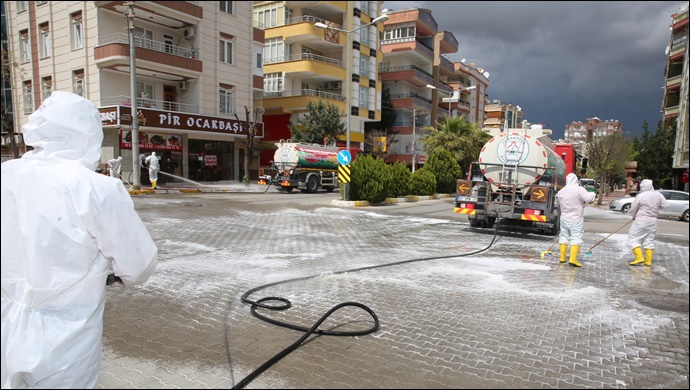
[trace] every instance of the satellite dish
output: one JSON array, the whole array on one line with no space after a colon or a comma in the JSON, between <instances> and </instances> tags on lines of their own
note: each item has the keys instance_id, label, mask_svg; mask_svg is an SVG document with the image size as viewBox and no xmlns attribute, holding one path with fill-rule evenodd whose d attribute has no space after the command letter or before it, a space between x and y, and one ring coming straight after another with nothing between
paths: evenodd
<instances>
[{"instance_id":1,"label":"satellite dish","mask_svg":"<svg viewBox=\"0 0 690 390\"><path fill-rule=\"evenodd\" d=\"M461 58L461 63L465 64L466 60L464 57L462 60Z\"/></svg>"},{"instance_id":2,"label":"satellite dish","mask_svg":"<svg viewBox=\"0 0 690 390\"><path fill-rule=\"evenodd\" d=\"M480 73L483 73L484 72L483 68L479 67L478 69L477 67L477 71Z\"/></svg>"},{"instance_id":3,"label":"satellite dish","mask_svg":"<svg viewBox=\"0 0 690 390\"><path fill-rule=\"evenodd\" d=\"M472 67L476 64L472 62L468 65Z\"/></svg>"},{"instance_id":4,"label":"satellite dish","mask_svg":"<svg viewBox=\"0 0 690 390\"><path fill-rule=\"evenodd\" d=\"M490 75L491 74L487 71L483 73L484 77L488 79Z\"/></svg>"}]
</instances>

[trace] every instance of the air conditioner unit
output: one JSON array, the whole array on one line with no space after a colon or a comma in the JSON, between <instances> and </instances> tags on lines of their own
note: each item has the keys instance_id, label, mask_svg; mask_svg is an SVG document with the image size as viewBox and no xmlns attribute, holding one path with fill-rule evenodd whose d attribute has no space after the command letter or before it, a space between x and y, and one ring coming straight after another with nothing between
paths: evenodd
<instances>
[{"instance_id":1,"label":"air conditioner unit","mask_svg":"<svg viewBox=\"0 0 690 390\"><path fill-rule=\"evenodd\" d=\"M196 28L194 27L187 27L183 32L183 36L187 39L194 38L196 34Z\"/></svg>"},{"instance_id":2,"label":"air conditioner unit","mask_svg":"<svg viewBox=\"0 0 690 390\"><path fill-rule=\"evenodd\" d=\"M186 91L188 87L188 82L186 81L180 81L178 85L178 88L182 91Z\"/></svg>"}]
</instances>

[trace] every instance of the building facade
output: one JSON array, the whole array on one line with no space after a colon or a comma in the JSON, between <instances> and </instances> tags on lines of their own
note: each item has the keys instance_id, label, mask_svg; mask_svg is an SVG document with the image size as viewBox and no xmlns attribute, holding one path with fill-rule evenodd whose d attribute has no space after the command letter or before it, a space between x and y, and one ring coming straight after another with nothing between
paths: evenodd
<instances>
[{"instance_id":1,"label":"building facade","mask_svg":"<svg viewBox=\"0 0 690 390\"><path fill-rule=\"evenodd\" d=\"M307 102L320 100L338 107L343 116L343 122L348 129L352 156L363 150L364 138L364 123L381 120L381 83L377 66L382 61L382 54L379 48L379 33L383 30L383 26L373 21L381 15L381 1L264 1L253 3L253 25L265 32L265 45L263 51L263 92L254 103L264 108L265 143L276 142L282 139L290 139L290 124L296 125L307 111ZM268 166L273 156L274 147L261 152L261 166ZM342 134L336 142L339 147L346 147L347 134Z\"/></svg>"},{"instance_id":2,"label":"building facade","mask_svg":"<svg viewBox=\"0 0 690 390\"><path fill-rule=\"evenodd\" d=\"M521 107L510 103L505 104L498 100L493 100L491 103L486 105L485 108L486 118L484 122L484 128L522 128L523 112Z\"/></svg>"},{"instance_id":3,"label":"building facade","mask_svg":"<svg viewBox=\"0 0 690 390\"><path fill-rule=\"evenodd\" d=\"M136 116L139 130L139 152L148 155L155 150L161 158L161 183L176 176L197 180L241 180L244 147L247 130L235 116L244 121L244 106L253 111L253 94L263 89L263 75L260 62L263 45L263 32L252 26L252 4L248 2L157 1L141 2L101 1L15 1L6 3L11 54L18 67L12 76L15 122L18 130L30 114L55 90L71 91L93 101L101 112L104 134L102 162L121 155L123 159L123 175L133 171L137 156L132 156L131 119ZM134 61L130 61L130 41L135 47ZM131 109L133 96L138 110L134 116Z\"/></svg>"},{"instance_id":4,"label":"building facade","mask_svg":"<svg viewBox=\"0 0 690 390\"><path fill-rule=\"evenodd\" d=\"M593 137L600 137L615 134L624 134L625 130L625 125L617 120L610 119L603 121L597 117L587 118L587 122L578 121L574 121L570 124L566 124L565 128L564 141L573 145L578 154L583 156L587 156L586 149L586 143L590 141Z\"/></svg>"},{"instance_id":5,"label":"building facade","mask_svg":"<svg viewBox=\"0 0 690 390\"><path fill-rule=\"evenodd\" d=\"M450 32L440 29L430 10L422 8L412 8L400 10L389 10L381 45L383 60L379 66L380 77L383 82L383 88L390 92L392 106L396 114L396 122L392 130L396 142L390 144L387 151L386 162L401 161L414 169L417 164L423 165L427 156L420 141L426 126L436 126L438 120L446 116L454 117L465 115L465 119L482 127L484 116L483 112L488 84L487 76L481 74L477 68L460 63L454 63L445 56L458 52L458 43L454 35Z\"/></svg>"},{"instance_id":6,"label":"building facade","mask_svg":"<svg viewBox=\"0 0 690 390\"><path fill-rule=\"evenodd\" d=\"M677 178L679 178L680 183L676 183L676 188L688 191L688 163L690 154L688 128L690 124L690 105L688 101L690 90L689 44L688 33L689 12L687 3L681 7L678 13L672 15L672 22L670 28L669 46L667 47L666 76L662 106L664 125L668 126L672 120L676 120L676 136L673 159L673 166Z\"/></svg>"}]
</instances>

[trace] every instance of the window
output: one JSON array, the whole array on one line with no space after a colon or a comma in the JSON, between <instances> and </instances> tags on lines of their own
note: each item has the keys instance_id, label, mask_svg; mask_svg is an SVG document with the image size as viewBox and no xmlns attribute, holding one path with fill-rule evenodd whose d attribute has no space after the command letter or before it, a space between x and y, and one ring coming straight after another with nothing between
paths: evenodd
<instances>
[{"instance_id":1,"label":"window","mask_svg":"<svg viewBox=\"0 0 690 390\"><path fill-rule=\"evenodd\" d=\"M361 29L360 39L360 43L361 43L367 46L371 46L369 40L369 30L370 26L369 26Z\"/></svg>"},{"instance_id":2,"label":"window","mask_svg":"<svg viewBox=\"0 0 690 390\"><path fill-rule=\"evenodd\" d=\"M27 9L27 1L17 1L16 4L18 13L25 12Z\"/></svg>"},{"instance_id":3,"label":"window","mask_svg":"<svg viewBox=\"0 0 690 390\"><path fill-rule=\"evenodd\" d=\"M234 99L232 90L224 89L219 89L219 112L222 114L234 114Z\"/></svg>"},{"instance_id":4,"label":"window","mask_svg":"<svg viewBox=\"0 0 690 390\"><path fill-rule=\"evenodd\" d=\"M33 104L33 96L32 85L30 81L26 81L28 82L24 82L23 94L24 106L24 114L28 115L32 113L34 109Z\"/></svg>"},{"instance_id":5,"label":"window","mask_svg":"<svg viewBox=\"0 0 690 390\"><path fill-rule=\"evenodd\" d=\"M369 15L371 12L370 6L370 2L368 1L361 1L361 9L362 13Z\"/></svg>"},{"instance_id":6,"label":"window","mask_svg":"<svg viewBox=\"0 0 690 390\"><path fill-rule=\"evenodd\" d=\"M81 11L77 13L72 15L72 46L73 50L82 49L83 47L83 27L82 16Z\"/></svg>"},{"instance_id":7,"label":"window","mask_svg":"<svg viewBox=\"0 0 690 390\"><path fill-rule=\"evenodd\" d=\"M172 36L168 35L164 35L164 47L165 53L172 53L173 51L174 39Z\"/></svg>"},{"instance_id":8,"label":"window","mask_svg":"<svg viewBox=\"0 0 690 390\"><path fill-rule=\"evenodd\" d=\"M368 78L369 74L369 57L367 56L361 55L360 58L360 76L363 77Z\"/></svg>"},{"instance_id":9,"label":"window","mask_svg":"<svg viewBox=\"0 0 690 390\"><path fill-rule=\"evenodd\" d=\"M47 100L45 99L49 98L52 93L52 78L50 77L44 77L42 80L42 100Z\"/></svg>"},{"instance_id":10,"label":"window","mask_svg":"<svg viewBox=\"0 0 690 390\"><path fill-rule=\"evenodd\" d=\"M263 59L264 57L267 64L275 63L285 61L285 45L281 38L269 38L271 39L266 39L263 50Z\"/></svg>"},{"instance_id":11,"label":"window","mask_svg":"<svg viewBox=\"0 0 690 390\"><path fill-rule=\"evenodd\" d=\"M29 39L28 30L24 30L20 32L20 55L21 63L27 63L31 61L31 55Z\"/></svg>"},{"instance_id":12,"label":"window","mask_svg":"<svg viewBox=\"0 0 690 390\"><path fill-rule=\"evenodd\" d=\"M263 62L262 58L262 54L261 53L257 53L256 56L256 66L258 69L262 69Z\"/></svg>"},{"instance_id":13,"label":"window","mask_svg":"<svg viewBox=\"0 0 690 390\"><path fill-rule=\"evenodd\" d=\"M80 96L85 97L84 82L84 73L83 69L79 69L81 70L75 70L73 73L73 93Z\"/></svg>"},{"instance_id":14,"label":"window","mask_svg":"<svg viewBox=\"0 0 690 390\"><path fill-rule=\"evenodd\" d=\"M139 27L134 27L135 42L135 46L147 48L152 50L153 44L153 31Z\"/></svg>"},{"instance_id":15,"label":"window","mask_svg":"<svg viewBox=\"0 0 690 390\"><path fill-rule=\"evenodd\" d=\"M416 34L414 25L409 27L401 27L393 29L387 30L384 33L384 39L387 40L405 38L415 38Z\"/></svg>"},{"instance_id":16,"label":"window","mask_svg":"<svg viewBox=\"0 0 690 390\"><path fill-rule=\"evenodd\" d=\"M41 58L46 58L50 57L51 50L50 43L50 31L48 22L40 25L40 42L39 40L40 52Z\"/></svg>"},{"instance_id":17,"label":"window","mask_svg":"<svg viewBox=\"0 0 690 390\"><path fill-rule=\"evenodd\" d=\"M360 88L360 92L359 107L367 109L368 105L368 88Z\"/></svg>"},{"instance_id":18,"label":"window","mask_svg":"<svg viewBox=\"0 0 690 390\"><path fill-rule=\"evenodd\" d=\"M234 2L232 1L220 1L220 11L223 12L234 15L235 13L234 6Z\"/></svg>"},{"instance_id":19,"label":"window","mask_svg":"<svg viewBox=\"0 0 690 390\"><path fill-rule=\"evenodd\" d=\"M284 7L276 2L274 2L267 5L257 6L253 8L254 19L257 27L265 29L278 26L278 17L279 13L282 13ZM285 18L291 17L291 11L286 9L285 12Z\"/></svg>"},{"instance_id":20,"label":"window","mask_svg":"<svg viewBox=\"0 0 690 390\"><path fill-rule=\"evenodd\" d=\"M232 42L222 39L219 42L219 48L220 56L219 61L224 63L233 64L233 46Z\"/></svg>"},{"instance_id":21,"label":"window","mask_svg":"<svg viewBox=\"0 0 690 390\"><path fill-rule=\"evenodd\" d=\"M147 108L152 107L153 99L155 99L154 92L154 85L149 83L137 82L137 102L138 106Z\"/></svg>"},{"instance_id":22,"label":"window","mask_svg":"<svg viewBox=\"0 0 690 390\"><path fill-rule=\"evenodd\" d=\"M283 82L282 73L272 73L264 75L264 92L281 92L283 89Z\"/></svg>"}]
</instances>

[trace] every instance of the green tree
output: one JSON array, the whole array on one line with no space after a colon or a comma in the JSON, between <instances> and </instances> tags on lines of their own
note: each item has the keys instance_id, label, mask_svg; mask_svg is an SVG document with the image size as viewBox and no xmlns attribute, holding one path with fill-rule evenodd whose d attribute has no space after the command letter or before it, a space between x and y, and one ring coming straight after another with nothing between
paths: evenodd
<instances>
[{"instance_id":1,"label":"green tree","mask_svg":"<svg viewBox=\"0 0 690 390\"><path fill-rule=\"evenodd\" d=\"M405 163L399 161L389 166L390 178L389 194L393 197L399 197L407 195L410 193L410 182L411 172Z\"/></svg>"},{"instance_id":2,"label":"green tree","mask_svg":"<svg viewBox=\"0 0 690 390\"><path fill-rule=\"evenodd\" d=\"M436 193L451 193L455 192L456 184L457 180L462 176L462 171L457 160L456 161L447 149L436 148L428 157L424 167L435 175L436 181Z\"/></svg>"},{"instance_id":3,"label":"green tree","mask_svg":"<svg viewBox=\"0 0 690 390\"><path fill-rule=\"evenodd\" d=\"M675 122L671 122L669 126L664 127L663 122L659 119L655 132L651 133L648 129L646 121L643 126L643 131L640 138L635 137L633 141L633 149L635 153L635 159L637 162L637 173L638 177L653 179L656 188L671 188L673 175L673 157L675 141L676 126Z\"/></svg>"},{"instance_id":4,"label":"green tree","mask_svg":"<svg viewBox=\"0 0 690 390\"><path fill-rule=\"evenodd\" d=\"M599 178L600 188L598 200L597 204L602 204L604 194L607 193L613 180L625 171L625 166L632 156L632 145L621 134L611 134L604 136L593 136L586 144L590 168Z\"/></svg>"},{"instance_id":5,"label":"green tree","mask_svg":"<svg viewBox=\"0 0 690 390\"><path fill-rule=\"evenodd\" d=\"M240 119L236 112L234 115L237 121L240 122L243 128L247 129L247 133L244 146L245 150L244 157L244 169L242 181L248 184L251 161L251 158L255 149L258 148L258 143L256 139L257 127L258 123L260 123L260 117L264 111L264 107L258 107L254 108L253 116L250 116L250 111L248 107L244 105L245 116L245 120L240 120Z\"/></svg>"},{"instance_id":6,"label":"green tree","mask_svg":"<svg viewBox=\"0 0 690 390\"><path fill-rule=\"evenodd\" d=\"M319 99L317 102L310 100L307 104L307 111L302 119L297 120L297 125L290 124L291 139L296 142L301 142L323 144L325 139L335 140L340 135L345 134L345 125L341 119L342 115L337 106Z\"/></svg>"},{"instance_id":7,"label":"green tree","mask_svg":"<svg viewBox=\"0 0 690 390\"><path fill-rule=\"evenodd\" d=\"M437 123L437 127L428 127L424 129L428 132L421 137L421 141L424 145L426 152L430 155L437 149L446 149L458 163L463 170L467 171L471 162L476 161L483 146L491 137L488 133L485 133L474 124L466 121L464 115L461 116L454 118L445 117L445 121Z\"/></svg>"},{"instance_id":8,"label":"green tree","mask_svg":"<svg viewBox=\"0 0 690 390\"><path fill-rule=\"evenodd\" d=\"M366 200L372 203L382 203L389 195L389 183L390 177L389 168L381 158L374 157L370 155L363 155L358 157L350 164L352 173L349 193L351 200Z\"/></svg>"},{"instance_id":9,"label":"green tree","mask_svg":"<svg viewBox=\"0 0 690 390\"><path fill-rule=\"evenodd\" d=\"M364 125L365 133L364 152L384 159L391 145L397 142L396 136L398 132L392 130L397 119L397 112L393 108L390 96L390 90L385 88L382 92L381 102L382 106L381 111L381 120L376 122L366 122ZM385 143L380 142L385 138Z\"/></svg>"}]
</instances>

